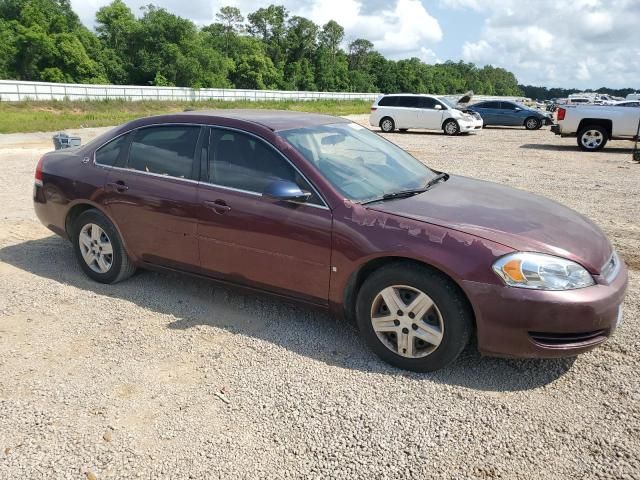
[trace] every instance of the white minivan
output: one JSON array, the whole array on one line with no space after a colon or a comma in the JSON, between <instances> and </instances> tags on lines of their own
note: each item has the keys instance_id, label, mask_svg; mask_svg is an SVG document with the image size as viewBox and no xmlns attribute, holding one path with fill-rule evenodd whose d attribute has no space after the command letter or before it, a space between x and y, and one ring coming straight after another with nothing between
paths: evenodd
<instances>
[{"instance_id":1,"label":"white minivan","mask_svg":"<svg viewBox=\"0 0 640 480\"><path fill-rule=\"evenodd\" d=\"M462 133L467 133L482 129L483 125L482 117L474 112L466 112L457 108L456 104L444 97L422 94L389 94L379 96L371 107L370 124L379 127L385 132L392 132L396 130L405 131L409 129L419 129L442 130L448 135L456 135Z\"/></svg>"}]
</instances>

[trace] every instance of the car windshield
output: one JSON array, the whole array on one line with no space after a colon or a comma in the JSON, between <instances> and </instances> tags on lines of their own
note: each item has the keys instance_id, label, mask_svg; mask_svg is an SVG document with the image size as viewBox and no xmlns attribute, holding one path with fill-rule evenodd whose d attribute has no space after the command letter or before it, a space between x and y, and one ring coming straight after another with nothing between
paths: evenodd
<instances>
[{"instance_id":1,"label":"car windshield","mask_svg":"<svg viewBox=\"0 0 640 480\"><path fill-rule=\"evenodd\" d=\"M315 165L327 180L345 197L356 202L366 202L381 198L386 195L422 188L437 174L400 148L364 127L354 123L337 123L282 131L277 132L310 162Z\"/></svg>"},{"instance_id":2,"label":"car windshield","mask_svg":"<svg viewBox=\"0 0 640 480\"><path fill-rule=\"evenodd\" d=\"M445 97L438 97L439 102L440 101L449 107L449 108L456 109L458 108L457 103Z\"/></svg>"}]
</instances>

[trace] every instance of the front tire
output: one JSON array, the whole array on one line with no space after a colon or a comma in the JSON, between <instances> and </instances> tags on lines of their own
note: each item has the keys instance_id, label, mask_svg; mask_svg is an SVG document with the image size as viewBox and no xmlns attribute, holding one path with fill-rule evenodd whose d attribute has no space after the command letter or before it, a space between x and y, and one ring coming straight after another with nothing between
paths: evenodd
<instances>
[{"instance_id":1,"label":"front tire","mask_svg":"<svg viewBox=\"0 0 640 480\"><path fill-rule=\"evenodd\" d=\"M530 117L525 120L524 125L527 130L536 130L542 127L542 122L538 119L534 117Z\"/></svg>"},{"instance_id":2,"label":"front tire","mask_svg":"<svg viewBox=\"0 0 640 480\"><path fill-rule=\"evenodd\" d=\"M584 151L593 152L600 150L605 146L608 140L608 134L604 127L597 125L593 125L591 126L586 126L578 132L577 143L580 149Z\"/></svg>"},{"instance_id":3,"label":"front tire","mask_svg":"<svg viewBox=\"0 0 640 480\"><path fill-rule=\"evenodd\" d=\"M380 268L366 279L357 297L356 318L360 331L368 345L381 359L399 368L420 372L434 371L445 367L456 359L468 343L472 330L472 315L466 300L452 281L438 272L422 266L402 263L396 263Z\"/></svg>"},{"instance_id":4,"label":"front tire","mask_svg":"<svg viewBox=\"0 0 640 480\"><path fill-rule=\"evenodd\" d=\"M386 133L390 133L394 131L395 129L395 124L392 118L388 117L384 117L380 122L380 127L382 131Z\"/></svg>"},{"instance_id":5,"label":"front tire","mask_svg":"<svg viewBox=\"0 0 640 480\"><path fill-rule=\"evenodd\" d=\"M132 263L122 245L121 240L114 226L102 212L93 209L82 212L74 224L73 233L73 244L76 257L85 274L97 282L108 284L116 283L131 277L137 268Z\"/></svg>"},{"instance_id":6,"label":"front tire","mask_svg":"<svg viewBox=\"0 0 640 480\"><path fill-rule=\"evenodd\" d=\"M443 125L443 130L446 135L453 136L458 135L460 132L460 127L457 121L453 119L448 119Z\"/></svg>"}]
</instances>

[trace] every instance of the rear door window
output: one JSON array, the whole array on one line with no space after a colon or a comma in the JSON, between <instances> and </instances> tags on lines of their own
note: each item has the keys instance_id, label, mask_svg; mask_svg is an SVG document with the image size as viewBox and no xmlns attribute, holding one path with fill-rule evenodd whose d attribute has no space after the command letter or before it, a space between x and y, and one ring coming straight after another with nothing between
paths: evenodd
<instances>
[{"instance_id":1,"label":"rear door window","mask_svg":"<svg viewBox=\"0 0 640 480\"><path fill-rule=\"evenodd\" d=\"M514 110L516 109L516 105L512 103L508 102L502 102L501 104L501 108L507 110Z\"/></svg>"},{"instance_id":2,"label":"rear door window","mask_svg":"<svg viewBox=\"0 0 640 480\"><path fill-rule=\"evenodd\" d=\"M396 106L398 98L397 96L387 96L382 98L381 98L378 103L379 106Z\"/></svg>"},{"instance_id":3,"label":"rear door window","mask_svg":"<svg viewBox=\"0 0 640 480\"><path fill-rule=\"evenodd\" d=\"M135 132L132 139L128 157L127 168L145 172L179 178L192 179L194 175L194 161L195 151L201 127L188 125L181 126L162 126L143 128Z\"/></svg>"},{"instance_id":4,"label":"rear door window","mask_svg":"<svg viewBox=\"0 0 640 480\"><path fill-rule=\"evenodd\" d=\"M500 109L501 107L501 106L500 102L490 101L491 102L487 102L482 105L481 108Z\"/></svg>"}]
</instances>

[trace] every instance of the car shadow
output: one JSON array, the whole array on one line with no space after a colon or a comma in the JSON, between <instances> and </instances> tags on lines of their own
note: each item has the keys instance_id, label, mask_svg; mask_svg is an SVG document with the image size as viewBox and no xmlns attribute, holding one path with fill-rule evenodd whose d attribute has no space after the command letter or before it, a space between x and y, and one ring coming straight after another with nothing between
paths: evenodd
<instances>
[{"instance_id":1,"label":"car shadow","mask_svg":"<svg viewBox=\"0 0 640 480\"><path fill-rule=\"evenodd\" d=\"M432 130L407 129L407 131L403 131L395 130L392 132L384 132L381 130L376 131L376 133L384 135L414 135L437 136L446 136L442 131Z\"/></svg>"},{"instance_id":2,"label":"car shadow","mask_svg":"<svg viewBox=\"0 0 640 480\"><path fill-rule=\"evenodd\" d=\"M524 144L519 147L525 149L545 150L552 151L571 151L575 152L580 150L577 145L540 144ZM600 152L607 153L611 153L631 155L632 148L615 147L611 147L607 146Z\"/></svg>"},{"instance_id":3,"label":"car shadow","mask_svg":"<svg viewBox=\"0 0 640 480\"><path fill-rule=\"evenodd\" d=\"M144 271L125 282L113 285L98 284L87 278L77 264L70 243L56 236L52 236L0 248L0 261L35 275L91 292L132 302L150 311L172 316L175 320L167 324L167 328L178 331L199 327L214 327L263 340L330 365L393 376L402 376L421 381L460 386L482 391L516 391L529 390L552 383L569 371L574 363L574 359L542 360L517 360L482 357L474 346L469 346L452 365L440 371L427 374L420 374L396 369L381 361L370 352L359 336L356 327L350 323L335 318L324 311L264 295L220 285L214 282L179 274Z\"/></svg>"},{"instance_id":4,"label":"car shadow","mask_svg":"<svg viewBox=\"0 0 640 480\"><path fill-rule=\"evenodd\" d=\"M491 130L509 130L526 131L526 129L522 126L509 126L503 125L505 126L495 125L486 125L482 128L484 129ZM543 130L544 126L540 128Z\"/></svg>"}]
</instances>

